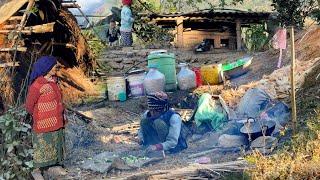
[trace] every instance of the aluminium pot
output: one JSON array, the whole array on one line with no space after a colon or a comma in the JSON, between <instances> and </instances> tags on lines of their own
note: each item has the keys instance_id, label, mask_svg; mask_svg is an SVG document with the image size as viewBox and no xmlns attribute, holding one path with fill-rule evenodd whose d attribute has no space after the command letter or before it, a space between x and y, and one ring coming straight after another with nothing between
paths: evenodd
<instances>
[{"instance_id":1,"label":"aluminium pot","mask_svg":"<svg viewBox=\"0 0 320 180\"><path fill-rule=\"evenodd\" d=\"M247 122L245 122L243 126L240 130L241 133L246 136L249 140L250 141L252 141L259 137L264 135L266 136L270 136L275 129L276 123L275 121L258 121L254 119L250 118Z\"/></svg>"}]
</instances>

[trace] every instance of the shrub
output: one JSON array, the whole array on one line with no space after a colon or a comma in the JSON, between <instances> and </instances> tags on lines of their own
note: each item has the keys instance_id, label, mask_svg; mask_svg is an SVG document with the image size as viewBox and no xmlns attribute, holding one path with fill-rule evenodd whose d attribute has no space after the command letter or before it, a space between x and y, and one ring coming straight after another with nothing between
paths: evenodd
<instances>
[{"instance_id":1,"label":"shrub","mask_svg":"<svg viewBox=\"0 0 320 180\"><path fill-rule=\"evenodd\" d=\"M30 173L33 167L32 156L33 152L31 142L31 127L29 124L22 122L26 119L27 115L25 110L21 108L17 108L8 110L7 113L0 117L0 175L0 179L28 179Z\"/></svg>"}]
</instances>

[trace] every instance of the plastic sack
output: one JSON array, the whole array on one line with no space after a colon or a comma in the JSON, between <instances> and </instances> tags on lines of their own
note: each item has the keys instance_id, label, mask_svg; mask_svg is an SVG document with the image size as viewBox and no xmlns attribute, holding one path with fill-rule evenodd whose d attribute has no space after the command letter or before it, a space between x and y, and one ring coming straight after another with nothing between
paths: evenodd
<instances>
[{"instance_id":1,"label":"plastic sack","mask_svg":"<svg viewBox=\"0 0 320 180\"><path fill-rule=\"evenodd\" d=\"M265 109L271 100L271 98L266 92L262 90L257 88L253 88L253 89L248 90L244 96L242 97L237 110L238 117L243 117L247 118L248 117L255 118L259 117L260 113Z\"/></svg>"},{"instance_id":2,"label":"plastic sack","mask_svg":"<svg viewBox=\"0 0 320 180\"><path fill-rule=\"evenodd\" d=\"M274 101L276 102L269 103L268 108L263 112L262 112L260 116L261 120L268 120L275 121L276 123L276 127L275 132L277 132L285 127L288 122L289 122L290 118L290 110L288 106L284 103L280 101Z\"/></svg>"},{"instance_id":3,"label":"plastic sack","mask_svg":"<svg viewBox=\"0 0 320 180\"><path fill-rule=\"evenodd\" d=\"M227 114L221 105L219 100L214 100L210 94L204 93L200 98L198 102L198 107L197 111L195 115L195 120L197 127L198 127L205 123L210 125L213 130L217 130L220 129L227 120Z\"/></svg>"}]
</instances>

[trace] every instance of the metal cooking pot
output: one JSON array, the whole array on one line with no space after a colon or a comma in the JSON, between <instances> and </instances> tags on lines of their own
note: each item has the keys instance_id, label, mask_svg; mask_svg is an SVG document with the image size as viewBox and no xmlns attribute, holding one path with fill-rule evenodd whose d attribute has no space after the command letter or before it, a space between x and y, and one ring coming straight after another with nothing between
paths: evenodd
<instances>
[{"instance_id":1,"label":"metal cooking pot","mask_svg":"<svg viewBox=\"0 0 320 180\"><path fill-rule=\"evenodd\" d=\"M247 122L245 122L243 126L240 130L241 133L243 134L251 141L259 137L264 135L266 136L270 136L274 130L276 125L276 122L274 121L258 121L252 118L249 118Z\"/></svg>"}]
</instances>

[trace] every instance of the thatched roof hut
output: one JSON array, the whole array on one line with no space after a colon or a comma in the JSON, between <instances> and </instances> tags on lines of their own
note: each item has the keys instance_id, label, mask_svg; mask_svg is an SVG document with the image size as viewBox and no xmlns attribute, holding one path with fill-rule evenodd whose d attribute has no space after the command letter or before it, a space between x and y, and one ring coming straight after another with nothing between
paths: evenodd
<instances>
[{"instance_id":1,"label":"thatched roof hut","mask_svg":"<svg viewBox=\"0 0 320 180\"><path fill-rule=\"evenodd\" d=\"M59 57L59 62L65 67L59 74L62 80L60 84L64 94L68 93L65 99L67 102L72 97L76 99L80 96L93 92L94 89L90 81L85 77L85 73L90 71L94 65L94 59L85 38L83 36L75 18L68 9L73 8L78 8L74 1L63 2L62 0L7 0L0 4L0 90L2 98L6 105L11 105L15 103L23 103L28 83L28 75L33 62L39 57L43 55L51 55Z\"/></svg>"}]
</instances>

